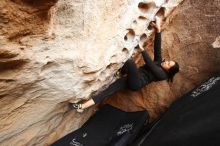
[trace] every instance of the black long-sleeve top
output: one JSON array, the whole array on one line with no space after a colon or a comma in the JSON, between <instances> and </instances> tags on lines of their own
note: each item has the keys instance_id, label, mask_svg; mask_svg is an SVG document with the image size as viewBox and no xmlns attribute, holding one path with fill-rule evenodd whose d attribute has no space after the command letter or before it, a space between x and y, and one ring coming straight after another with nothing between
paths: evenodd
<instances>
[{"instance_id":1,"label":"black long-sleeve top","mask_svg":"<svg viewBox=\"0 0 220 146\"><path fill-rule=\"evenodd\" d=\"M142 55L145 62L145 64L144 65L140 67L140 71L142 74L144 82L148 82L147 83L154 81L157 81L164 80L168 78L167 73L162 69L161 64L162 60L161 53L161 33L156 33L154 43L154 60L151 59L149 55L146 51L142 51Z\"/></svg>"}]
</instances>

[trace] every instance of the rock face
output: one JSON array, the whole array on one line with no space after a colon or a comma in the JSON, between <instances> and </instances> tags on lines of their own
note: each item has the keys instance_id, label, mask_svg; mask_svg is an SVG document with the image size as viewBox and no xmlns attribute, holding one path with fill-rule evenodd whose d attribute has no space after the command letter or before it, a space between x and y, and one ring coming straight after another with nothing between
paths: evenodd
<instances>
[{"instance_id":1,"label":"rock face","mask_svg":"<svg viewBox=\"0 0 220 146\"><path fill-rule=\"evenodd\" d=\"M220 23L220 0L215 0L211 2L203 0L185 0L171 15L168 19L164 30L162 33L162 45L163 55L165 59L178 61L180 68L180 72L175 77L173 83L169 83L164 81L149 84L139 92L130 92L126 90L117 93L111 98L105 101L125 110L131 111L135 110L146 109L150 114L152 119L154 119L164 112L174 100L193 88L194 87L217 72L220 72L220 65L219 67L220 59L219 41ZM152 47L148 50L151 51Z\"/></svg>"},{"instance_id":2,"label":"rock face","mask_svg":"<svg viewBox=\"0 0 220 146\"><path fill-rule=\"evenodd\" d=\"M80 0L2 0L0 4L0 146L29 146L33 145L40 146L49 145L54 141L83 124L94 111L94 107L81 114L69 110L67 104L71 100L84 99L101 90L115 80L114 74L129 57L136 53L134 49L140 43L140 37L144 35L148 37L148 42L152 42L152 31L148 25L153 20L155 15L163 15L167 18L163 33L163 56L168 59L175 59L181 65L181 71L175 78L173 83L168 83L164 81L151 84L136 93L125 90L117 93L106 101L122 109L130 111L147 109L153 119L165 111L173 100L183 94L215 72L220 71L219 64L220 60L219 39L215 39L220 35L220 15L219 0L210 2L203 0L186 0L173 11L182 0L158 1L147 0L143 2L138 0L112 0L100 1L90 0L86 1ZM136 55L135 60L141 64L140 56ZM151 53L152 48L148 48Z\"/></svg>"}]
</instances>

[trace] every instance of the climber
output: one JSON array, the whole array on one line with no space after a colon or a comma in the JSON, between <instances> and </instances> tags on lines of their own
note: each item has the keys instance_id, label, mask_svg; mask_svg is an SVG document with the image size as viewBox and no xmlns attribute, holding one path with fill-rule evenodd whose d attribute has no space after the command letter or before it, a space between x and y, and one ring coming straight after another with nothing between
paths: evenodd
<instances>
[{"instance_id":1,"label":"climber","mask_svg":"<svg viewBox=\"0 0 220 146\"><path fill-rule=\"evenodd\" d=\"M129 59L120 70L121 77L114 82L106 89L100 93L84 103L70 103L71 108L75 109L79 112L83 112L83 110L95 104L99 103L106 97L122 89L127 88L131 90L136 91L140 89L144 86L154 81L158 81L165 80L173 82L172 81L174 76L178 71L179 73L179 66L177 62L173 61L168 61L162 60L161 53L161 29L162 17L160 17L156 16L156 22L157 23L151 22L151 24L154 28L156 32L154 43L154 61L152 61L150 57L146 51L144 49L143 45L139 45L139 51L140 49L142 55L145 62L145 64L139 68L137 68L136 64L131 60ZM144 38L140 38L140 40L142 39Z\"/></svg>"}]
</instances>

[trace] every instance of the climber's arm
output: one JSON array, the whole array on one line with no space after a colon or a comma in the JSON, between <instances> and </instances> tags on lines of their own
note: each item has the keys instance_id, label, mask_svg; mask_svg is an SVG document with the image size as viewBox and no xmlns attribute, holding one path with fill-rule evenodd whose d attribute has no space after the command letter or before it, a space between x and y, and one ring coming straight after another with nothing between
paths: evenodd
<instances>
[{"instance_id":1,"label":"climber's arm","mask_svg":"<svg viewBox=\"0 0 220 146\"><path fill-rule=\"evenodd\" d=\"M156 61L161 62L162 61L161 52L161 34L162 33L158 32L155 34L154 47L154 61Z\"/></svg>"},{"instance_id":2,"label":"climber's arm","mask_svg":"<svg viewBox=\"0 0 220 146\"><path fill-rule=\"evenodd\" d=\"M162 67L157 66L152 60L149 55L146 51L143 51L141 52L145 62L146 69L147 69L151 70L153 74L154 74L157 79L162 80L167 78L167 76L165 72L160 68Z\"/></svg>"}]
</instances>

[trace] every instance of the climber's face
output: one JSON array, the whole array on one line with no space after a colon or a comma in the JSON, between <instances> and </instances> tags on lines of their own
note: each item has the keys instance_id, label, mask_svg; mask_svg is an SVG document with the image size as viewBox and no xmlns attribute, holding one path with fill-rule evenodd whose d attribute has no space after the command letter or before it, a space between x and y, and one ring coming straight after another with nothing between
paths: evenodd
<instances>
[{"instance_id":1,"label":"climber's face","mask_svg":"<svg viewBox=\"0 0 220 146\"><path fill-rule=\"evenodd\" d=\"M162 68L166 70L168 70L175 65L175 62L173 61L163 61L161 64Z\"/></svg>"}]
</instances>

